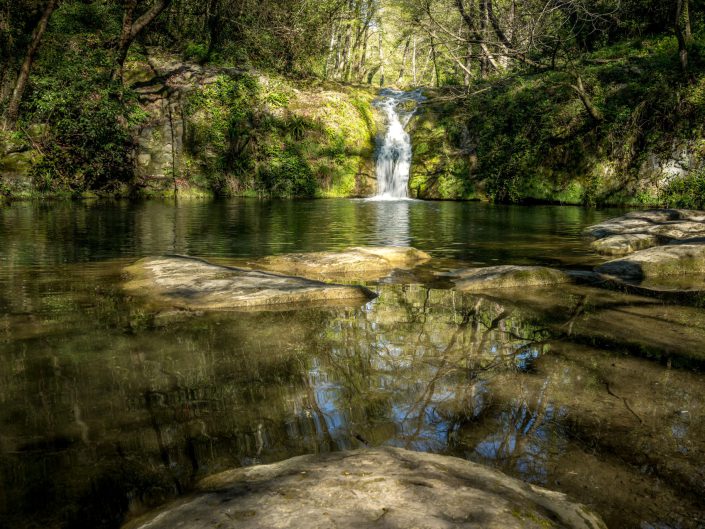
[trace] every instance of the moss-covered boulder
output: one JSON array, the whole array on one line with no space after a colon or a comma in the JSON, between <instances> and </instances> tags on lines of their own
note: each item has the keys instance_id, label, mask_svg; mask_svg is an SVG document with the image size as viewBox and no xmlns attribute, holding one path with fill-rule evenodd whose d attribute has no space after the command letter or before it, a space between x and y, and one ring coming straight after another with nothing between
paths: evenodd
<instances>
[{"instance_id":1,"label":"moss-covered boulder","mask_svg":"<svg viewBox=\"0 0 705 529\"><path fill-rule=\"evenodd\" d=\"M148 58L152 76L145 75L149 70L136 62L128 64L129 79L147 116L136 131L138 150L136 156L138 181L147 189L161 191L173 189L214 192L223 195L322 197L368 196L375 193L373 153L376 124L371 103L376 96L374 89L313 80L293 80L275 74L187 62L152 49Z\"/></svg>"},{"instance_id":2,"label":"moss-covered boulder","mask_svg":"<svg viewBox=\"0 0 705 529\"><path fill-rule=\"evenodd\" d=\"M215 265L198 258L177 256L143 258L125 269L129 278L123 288L131 294L147 298L151 302L162 307L202 310L262 309L299 305L323 304L340 302L360 303L375 297L372 292L364 287L329 284L297 277L287 276L266 272Z\"/></svg>"},{"instance_id":3,"label":"moss-covered boulder","mask_svg":"<svg viewBox=\"0 0 705 529\"><path fill-rule=\"evenodd\" d=\"M512 288L545 286L571 282L571 276L559 270L537 266L525 266L501 265L497 266L457 270L449 274L457 290L472 292L501 288Z\"/></svg>"},{"instance_id":4,"label":"moss-covered boulder","mask_svg":"<svg viewBox=\"0 0 705 529\"><path fill-rule=\"evenodd\" d=\"M604 522L584 506L570 502L565 495L528 484L472 462L453 457L413 452L397 448L376 449L297 457L278 463L228 471L203 480L197 493L127 525L124 529L162 529L178 527L197 529L220 527L261 529L280 528L405 528L422 527L432 529L452 528L519 529L606 529Z\"/></svg>"},{"instance_id":5,"label":"moss-covered boulder","mask_svg":"<svg viewBox=\"0 0 705 529\"><path fill-rule=\"evenodd\" d=\"M0 199L4 196L22 196L32 193L32 180L30 176L32 165L37 158L38 153L31 149L27 141L21 139L16 135L0 131Z\"/></svg>"}]
</instances>

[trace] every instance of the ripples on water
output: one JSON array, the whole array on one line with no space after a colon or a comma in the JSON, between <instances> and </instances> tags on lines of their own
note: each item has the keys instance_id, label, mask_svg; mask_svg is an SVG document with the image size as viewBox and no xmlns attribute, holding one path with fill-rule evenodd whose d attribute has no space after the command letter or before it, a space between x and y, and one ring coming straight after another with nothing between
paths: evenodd
<instances>
[{"instance_id":1,"label":"ripples on water","mask_svg":"<svg viewBox=\"0 0 705 529\"><path fill-rule=\"evenodd\" d=\"M0 209L0 527L118 527L126 518L186 491L202 476L234 466L271 462L298 454L388 444L458 456L490 464L527 481L564 491L599 511L613 528L671 527L700 528L705 507L705 434L704 417L705 318L702 309L661 305L651 300L586 288L567 287L485 295L461 295L425 279L434 271L472 264L556 264L575 268L597 261L579 235L584 226L615 214L574 208L489 206L485 204L332 200L270 201L172 202L16 205ZM164 253L191 254L229 261L293 251L316 251L375 244L411 245L430 252L435 260L418 275L400 274L371 285L381 296L364 306L279 312L205 314L191 319L155 313L120 292L121 267L140 256Z\"/></svg>"}]
</instances>

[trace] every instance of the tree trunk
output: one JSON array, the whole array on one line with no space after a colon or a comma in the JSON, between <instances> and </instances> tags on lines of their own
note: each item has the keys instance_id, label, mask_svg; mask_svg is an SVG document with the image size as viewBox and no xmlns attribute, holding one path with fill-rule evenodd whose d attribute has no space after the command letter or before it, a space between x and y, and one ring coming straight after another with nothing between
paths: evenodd
<instances>
[{"instance_id":1,"label":"tree trunk","mask_svg":"<svg viewBox=\"0 0 705 529\"><path fill-rule=\"evenodd\" d=\"M417 87L417 43L416 36L414 36L413 39L412 63L412 69L413 85Z\"/></svg>"},{"instance_id":2,"label":"tree trunk","mask_svg":"<svg viewBox=\"0 0 705 529\"><path fill-rule=\"evenodd\" d=\"M440 79L438 66L437 61L437 56L435 44L434 40L433 35L430 35L431 56L433 64L434 71L435 77L435 86L440 88Z\"/></svg>"},{"instance_id":3,"label":"tree trunk","mask_svg":"<svg viewBox=\"0 0 705 529\"><path fill-rule=\"evenodd\" d=\"M207 57L210 58L220 43L221 39L220 30L221 24L221 20L219 4L218 0L209 0L207 17L207 21L209 38Z\"/></svg>"},{"instance_id":4,"label":"tree trunk","mask_svg":"<svg viewBox=\"0 0 705 529\"><path fill-rule=\"evenodd\" d=\"M335 26L333 23L331 30L331 36L327 54L325 59L323 75L324 79L328 79L329 73L330 62L333 55L334 50L336 41L336 35Z\"/></svg>"},{"instance_id":5,"label":"tree trunk","mask_svg":"<svg viewBox=\"0 0 705 529\"><path fill-rule=\"evenodd\" d=\"M685 37L688 44L690 44L692 40L692 28L690 11L689 4L689 0L684 0L683 10L684 14L685 32Z\"/></svg>"},{"instance_id":6,"label":"tree trunk","mask_svg":"<svg viewBox=\"0 0 705 529\"><path fill-rule=\"evenodd\" d=\"M378 49L379 55L380 67L379 72L380 70L380 87L383 87L385 83L385 70L384 66L385 60L383 42L383 36L382 29L380 23L379 32L379 51Z\"/></svg>"},{"instance_id":7,"label":"tree trunk","mask_svg":"<svg viewBox=\"0 0 705 529\"><path fill-rule=\"evenodd\" d=\"M410 45L410 36L406 41L404 48L399 75L397 80L397 84L401 84L403 82L405 74L407 57Z\"/></svg>"},{"instance_id":8,"label":"tree trunk","mask_svg":"<svg viewBox=\"0 0 705 529\"><path fill-rule=\"evenodd\" d=\"M487 39L487 24L488 20L487 11L487 0L479 0L479 19L480 23L479 28L480 40L484 43ZM486 79L489 74L489 54L483 47L483 53L481 59L481 75L482 79Z\"/></svg>"},{"instance_id":9,"label":"tree trunk","mask_svg":"<svg viewBox=\"0 0 705 529\"><path fill-rule=\"evenodd\" d=\"M471 72L473 52L473 47L469 41L467 44L465 63L464 85L469 88L471 81Z\"/></svg>"},{"instance_id":10,"label":"tree trunk","mask_svg":"<svg viewBox=\"0 0 705 529\"><path fill-rule=\"evenodd\" d=\"M32 38L17 78L13 92L7 108L4 123L5 129L13 129L16 123L19 115L19 108L29 77L32 66L43 36L46 30L50 18L57 6L59 0L48 0L48 1L41 18L32 34Z\"/></svg>"},{"instance_id":11,"label":"tree trunk","mask_svg":"<svg viewBox=\"0 0 705 529\"><path fill-rule=\"evenodd\" d=\"M677 38L679 49L679 58L682 71L685 77L692 81L689 71L688 43L682 27L683 12L688 10L688 0L676 0L676 6L674 20L674 30Z\"/></svg>"},{"instance_id":12,"label":"tree trunk","mask_svg":"<svg viewBox=\"0 0 705 529\"><path fill-rule=\"evenodd\" d=\"M576 75L576 84L570 86L577 94L584 106L586 110L595 123L603 122L604 117L599 109L593 104L591 99L584 87L582 79L580 75Z\"/></svg>"},{"instance_id":13,"label":"tree trunk","mask_svg":"<svg viewBox=\"0 0 705 529\"><path fill-rule=\"evenodd\" d=\"M359 64L358 69L358 77L361 82L364 77L363 73L366 68L368 48L369 32L369 23L365 30Z\"/></svg>"},{"instance_id":14,"label":"tree trunk","mask_svg":"<svg viewBox=\"0 0 705 529\"><path fill-rule=\"evenodd\" d=\"M494 12L492 0L485 0L485 6L488 19L492 26L495 34L502 44L505 51L505 61L509 57L510 53L520 61L535 67L539 67L540 65L528 58L522 53L515 50L510 37L508 37L502 29L500 24ZM511 12L512 25L515 13Z\"/></svg>"},{"instance_id":15,"label":"tree trunk","mask_svg":"<svg viewBox=\"0 0 705 529\"><path fill-rule=\"evenodd\" d=\"M137 4L137 0L125 0L124 5L123 25L116 55L116 59L113 71L111 76L114 81L121 80L122 78L124 64L130 47L132 43L139 34L171 4L172 0L157 0L154 5L136 20L133 23L134 12Z\"/></svg>"},{"instance_id":16,"label":"tree trunk","mask_svg":"<svg viewBox=\"0 0 705 529\"><path fill-rule=\"evenodd\" d=\"M479 0L479 6L481 10L480 18L482 22L482 26L480 31L477 30L474 20L474 0L471 1L471 13L465 9L464 0L456 0L456 5L461 16L465 22L470 35L470 39L476 41L479 45L481 51L480 56L480 64L482 76L485 77L489 69L489 64L496 70L500 70L500 66L494 58L486 44L486 36L485 31L487 23L487 17L486 8L484 14L482 11L486 5L486 0Z\"/></svg>"}]
</instances>

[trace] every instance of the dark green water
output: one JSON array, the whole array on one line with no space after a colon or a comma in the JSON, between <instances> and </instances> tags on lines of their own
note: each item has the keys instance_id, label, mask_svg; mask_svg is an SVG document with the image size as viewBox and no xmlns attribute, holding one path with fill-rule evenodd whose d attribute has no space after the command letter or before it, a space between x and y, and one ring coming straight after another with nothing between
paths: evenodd
<instances>
[{"instance_id":1,"label":"dark green water","mask_svg":"<svg viewBox=\"0 0 705 529\"><path fill-rule=\"evenodd\" d=\"M705 310L583 287L522 290L490 295L461 295L432 275L457 266L537 263L577 268L600 262L579 234L583 227L619 213L555 207L497 207L472 203L373 203L349 200L238 202L19 204L0 209L0 526L10 528L58 527L116 528L132 516L188 490L198 478L230 467L270 462L300 454L387 444L459 456L494 466L516 477L563 492L597 510L613 529L705 528ZM329 250L364 244L413 245L435 258L416 273L402 273L368 284L380 297L363 306L250 313L220 313L176 320L155 314L121 292L122 267L142 256L176 252L219 260L244 259L285 252Z\"/></svg>"}]
</instances>

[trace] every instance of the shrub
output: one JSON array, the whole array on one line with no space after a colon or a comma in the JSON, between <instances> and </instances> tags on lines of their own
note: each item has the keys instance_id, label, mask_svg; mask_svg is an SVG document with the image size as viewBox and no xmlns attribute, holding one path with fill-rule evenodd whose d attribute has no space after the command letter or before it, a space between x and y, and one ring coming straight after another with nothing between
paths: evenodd
<instances>
[{"instance_id":1,"label":"shrub","mask_svg":"<svg viewBox=\"0 0 705 529\"><path fill-rule=\"evenodd\" d=\"M705 169L701 169L692 172L685 177L673 179L664 191L662 195L663 205L667 207L694 209L701 209L705 208Z\"/></svg>"}]
</instances>

